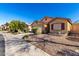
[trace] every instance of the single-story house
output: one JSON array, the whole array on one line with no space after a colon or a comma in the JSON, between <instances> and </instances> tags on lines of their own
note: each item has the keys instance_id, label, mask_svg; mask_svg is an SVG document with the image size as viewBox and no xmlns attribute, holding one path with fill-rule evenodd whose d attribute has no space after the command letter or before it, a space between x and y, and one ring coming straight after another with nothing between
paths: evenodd
<instances>
[{"instance_id":1,"label":"single-story house","mask_svg":"<svg viewBox=\"0 0 79 59\"><path fill-rule=\"evenodd\" d=\"M49 22L49 24L50 30L48 31L53 32L58 32L65 33L71 31L72 27L72 23L70 19L64 18L54 18L53 20Z\"/></svg>"},{"instance_id":2,"label":"single-story house","mask_svg":"<svg viewBox=\"0 0 79 59\"><path fill-rule=\"evenodd\" d=\"M42 21L44 25L43 28L47 30L48 30L49 33L58 32L64 33L67 32L71 31L72 27L72 23L70 19L66 18L60 18L58 17L54 18L50 17L46 17L41 20Z\"/></svg>"},{"instance_id":3,"label":"single-story house","mask_svg":"<svg viewBox=\"0 0 79 59\"><path fill-rule=\"evenodd\" d=\"M33 31L32 30L32 29L31 25L28 25L29 32Z\"/></svg>"},{"instance_id":4,"label":"single-story house","mask_svg":"<svg viewBox=\"0 0 79 59\"><path fill-rule=\"evenodd\" d=\"M8 26L5 24L0 26L1 28L1 30L9 30L9 26Z\"/></svg>"},{"instance_id":5,"label":"single-story house","mask_svg":"<svg viewBox=\"0 0 79 59\"><path fill-rule=\"evenodd\" d=\"M32 23L33 28L35 26L42 25L38 27L41 27L43 31L47 31L49 33L58 32L63 33L67 33L73 30L76 31L79 31L79 29L77 29L75 30L75 26L77 28L78 27L79 28L79 25L73 25L71 19L67 18L54 17L56 18L48 17L47 16L45 17L41 20L40 19L39 24L35 23Z\"/></svg>"}]
</instances>

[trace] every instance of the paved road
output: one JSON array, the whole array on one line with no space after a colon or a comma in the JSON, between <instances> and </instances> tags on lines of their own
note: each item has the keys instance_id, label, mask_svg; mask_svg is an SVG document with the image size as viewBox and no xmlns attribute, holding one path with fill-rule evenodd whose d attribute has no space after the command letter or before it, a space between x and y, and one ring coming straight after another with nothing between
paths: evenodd
<instances>
[{"instance_id":1,"label":"paved road","mask_svg":"<svg viewBox=\"0 0 79 59\"><path fill-rule=\"evenodd\" d=\"M5 40L5 55L8 56L49 56L49 54L48 54L42 50L38 48L37 48L33 45L29 43L27 43L22 39L21 39L24 34L22 35L13 35L9 33L3 33Z\"/></svg>"},{"instance_id":2,"label":"paved road","mask_svg":"<svg viewBox=\"0 0 79 59\"><path fill-rule=\"evenodd\" d=\"M2 34L0 34L0 56L5 56L5 43L4 38Z\"/></svg>"}]
</instances>

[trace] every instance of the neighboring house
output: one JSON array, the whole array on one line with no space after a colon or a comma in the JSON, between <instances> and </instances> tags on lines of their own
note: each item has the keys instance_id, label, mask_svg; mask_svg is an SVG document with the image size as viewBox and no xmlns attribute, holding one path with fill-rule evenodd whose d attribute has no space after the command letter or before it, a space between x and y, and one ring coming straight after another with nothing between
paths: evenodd
<instances>
[{"instance_id":1,"label":"neighboring house","mask_svg":"<svg viewBox=\"0 0 79 59\"><path fill-rule=\"evenodd\" d=\"M0 27L0 32L2 29L0 25Z\"/></svg>"},{"instance_id":2,"label":"neighboring house","mask_svg":"<svg viewBox=\"0 0 79 59\"><path fill-rule=\"evenodd\" d=\"M1 30L4 30L7 31L5 30L9 31L9 26L5 24L4 24L0 26L1 28Z\"/></svg>"},{"instance_id":3,"label":"neighboring house","mask_svg":"<svg viewBox=\"0 0 79 59\"><path fill-rule=\"evenodd\" d=\"M28 25L29 32L33 31L32 30L32 29L31 25Z\"/></svg>"},{"instance_id":4,"label":"neighboring house","mask_svg":"<svg viewBox=\"0 0 79 59\"><path fill-rule=\"evenodd\" d=\"M32 27L36 27L39 26L39 27L43 25L44 24L40 21L34 21L31 25Z\"/></svg>"},{"instance_id":5,"label":"neighboring house","mask_svg":"<svg viewBox=\"0 0 79 59\"><path fill-rule=\"evenodd\" d=\"M5 30L6 29L5 25L1 25L1 30Z\"/></svg>"},{"instance_id":6,"label":"neighboring house","mask_svg":"<svg viewBox=\"0 0 79 59\"><path fill-rule=\"evenodd\" d=\"M34 21L31 25L32 29L33 27L37 27L41 29L41 31L43 27L43 23L40 21Z\"/></svg>"},{"instance_id":7,"label":"neighboring house","mask_svg":"<svg viewBox=\"0 0 79 59\"><path fill-rule=\"evenodd\" d=\"M32 32L40 34L42 33L43 23L40 21L35 21L31 24Z\"/></svg>"}]
</instances>

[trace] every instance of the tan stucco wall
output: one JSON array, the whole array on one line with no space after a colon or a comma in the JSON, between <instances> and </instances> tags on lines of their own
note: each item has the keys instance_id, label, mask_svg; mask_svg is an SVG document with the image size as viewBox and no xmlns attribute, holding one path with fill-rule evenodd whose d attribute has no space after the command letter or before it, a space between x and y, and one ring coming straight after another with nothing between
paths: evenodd
<instances>
[{"instance_id":1,"label":"tan stucco wall","mask_svg":"<svg viewBox=\"0 0 79 59\"><path fill-rule=\"evenodd\" d=\"M67 31L71 31L72 27L72 26L68 21L67 23Z\"/></svg>"},{"instance_id":2,"label":"tan stucco wall","mask_svg":"<svg viewBox=\"0 0 79 59\"><path fill-rule=\"evenodd\" d=\"M56 31L55 30L51 30L51 24L57 23L61 23L59 24L64 23L65 23L65 30L61 30L64 31L70 31L71 29L70 30L71 26L71 25L68 21L61 19L57 19L53 21L50 23L50 32Z\"/></svg>"},{"instance_id":3,"label":"tan stucco wall","mask_svg":"<svg viewBox=\"0 0 79 59\"><path fill-rule=\"evenodd\" d=\"M79 33L79 24L73 24L72 27L72 32Z\"/></svg>"}]
</instances>

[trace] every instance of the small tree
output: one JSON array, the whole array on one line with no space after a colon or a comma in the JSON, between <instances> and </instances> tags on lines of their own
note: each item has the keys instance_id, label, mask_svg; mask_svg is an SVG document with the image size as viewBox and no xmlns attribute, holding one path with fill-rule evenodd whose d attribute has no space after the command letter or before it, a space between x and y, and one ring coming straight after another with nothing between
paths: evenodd
<instances>
[{"instance_id":1,"label":"small tree","mask_svg":"<svg viewBox=\"0 0 79 59\"><path fill-rule=\"evenodd\" d=\"M13 20L9 23L9 27L11 32L15 32L24 31L27 27L28 26L24 23L26 22L22 22L17 20Z\"/></svg>"}]
</instances>

